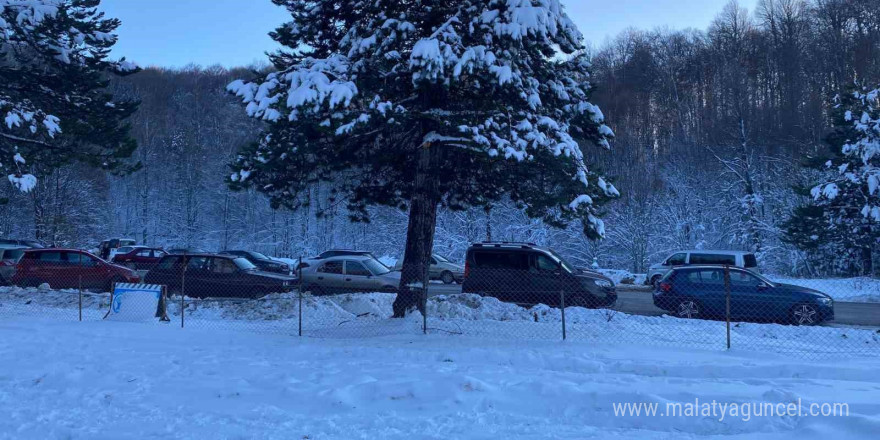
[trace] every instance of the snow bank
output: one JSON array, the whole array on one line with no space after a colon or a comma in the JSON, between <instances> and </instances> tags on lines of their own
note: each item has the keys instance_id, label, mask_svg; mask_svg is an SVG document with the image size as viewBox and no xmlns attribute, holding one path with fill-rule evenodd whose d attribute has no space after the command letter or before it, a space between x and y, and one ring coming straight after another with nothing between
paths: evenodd
<instances>
[{"instance_id":1,"label":"snow bank","mask_svg":"<svg viewBox=\"0 0 880 440\"><path fill-rule=\"evenodd\" d=\"M562 310L541 305L528 308L473 294L431 296L427 303L427 325L430 333L454 334L494 339L539 339L558 341L562 336ZM586 340L613 346L670 346L722 351L726 345L726 327L724 322L707 320L686 320L668 316L639 316L614 311L568 307L565 312L567 338L575 340ZM394 293L359 293L329 296L305 296L302 300L302 327L304 335L329 338L358 338L422 333L422 316L418 312L405 319L391 319ZM880 330L836 327L803 327L758 323L733 323L731 331L732 345L739 349L814 357L845 356L863 356L880 357ZM294 335L299 331L299 298L297 293L272 294L259 300L212 300L184 299L184 318L186 327L218 329L227 328L249 331L272 332ZM61 317L68 320L76 320L79 298L76 291L41 291L37 289L3 288L0 292L0 315L7 311L17 315ZM83 297L84 317L88 320L101 319L109 306L109 295L90 294ZM180 320L180 300L172 298L166 307L173 323Z\"/></svg>"}]
</instances>

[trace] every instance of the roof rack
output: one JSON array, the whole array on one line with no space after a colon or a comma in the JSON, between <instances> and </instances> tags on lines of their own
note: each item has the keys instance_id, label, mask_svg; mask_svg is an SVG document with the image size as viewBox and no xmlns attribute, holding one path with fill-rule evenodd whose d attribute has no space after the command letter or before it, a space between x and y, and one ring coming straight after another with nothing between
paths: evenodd
<instances>
[{"instance_id":1,"label":"roof rack","mask_svg":"<svg viewBox=\"0 0 880 440\"><path fill-rule=\"evenodd\" d=\"M523 249L529 249L532 247L537 247L538 245L534 243L524 242L498 241L485 241L473 244L474 247L487 247L491 246L494 247L499 248L503 246L514 246L519 247Z\"/></svg>"}]
</instances>

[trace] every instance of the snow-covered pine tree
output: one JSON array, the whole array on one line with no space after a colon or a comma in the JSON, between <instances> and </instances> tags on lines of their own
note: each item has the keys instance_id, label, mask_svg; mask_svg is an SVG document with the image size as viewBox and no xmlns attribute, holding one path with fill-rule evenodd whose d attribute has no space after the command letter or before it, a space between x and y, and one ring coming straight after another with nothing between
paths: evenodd
<instances>
[{"instance_id":1,"label":"snow-covered pine tree","mask_svg":"<svg viewBox=\"0 0 880 440\"><path fill-rule=\"evenodd\" d=\"M277 71L251 81L235 81L228 88L246 102L249 115L269 122L269 129L256 144L243 150L233 166L232 186L252 185L270 196L275 206L298 207L301 194L316 181L333 183L337 200L346 201L355 220L369 221L367 206L376 203L410 210L401 282L394 310L396 317L417 304L419 292L426 286L438 205L459 209L469 206L486 206L506 195L531 215L557 227L579 219L587 236L598 238L605 233L599 210L604 201L619 194L614 187L588 167L584 151L591 145L607 149L612 135L599 109L591 103L590 63L583 51L582 35L565 13L560 0L465 0L452 2L437 0L272 0L289 11L293 18L270 35L287 49L269 55Z\"/></svg>"},{"instance_id":2,"label":"snow-covered pine tree","mask_svg":"<svg viewBox=\"0 0 880 440\"><path fill-rule=\"evenodd\" d=\"M826 179L810 190L811 204L797 210L787 225L789 240L805 249L830 249L836 252L835 258L850 256L862 274L868 274L875 270L873 256L880 242L880 88L870 90L862 89L851 91L837 98L833 109L834 129L827 139L831 152L831 157L811 161L823 169Z\"/></svg>"},{"instance_id":3,"label":"snow-covered pine tree","mask_svg":"<svg viewBox=\"0 0 880 440\"><path fill-rule=\"evenodd\" d=\"M37 179L32 173L34 169L55 167L73 161L81 161L113 171L124 171L124 159L130 156L136 145L129 135L128 126L121 122L134 112L137 106L136 102L118 101L105 92L108 72L123 75L138 71L136 66L124 60L115 61L108 59L108 53L118 38L113 33L120 23L117 19L108 19L96 9L101 0L0 0L0 118L0 166L10 172L9 181L24 192L34 188Z\"/></svg>"}]
</instances>

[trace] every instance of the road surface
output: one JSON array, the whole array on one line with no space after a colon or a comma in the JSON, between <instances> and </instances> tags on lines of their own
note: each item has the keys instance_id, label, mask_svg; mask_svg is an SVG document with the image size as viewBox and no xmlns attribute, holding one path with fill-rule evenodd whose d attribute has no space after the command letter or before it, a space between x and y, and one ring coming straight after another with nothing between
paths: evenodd
<instances>
[{"instance_id":1,"label":"road surface","mask_svg":"<svg viewBox=\"0 0 880 440\"><path fill-rule=\"evenodd\" d=\"M658 316L669 313L654 306L651 290L645 286L617 285L618 299L615 309L625 313L648 316ZM848 325L880 327L880 303L863 303L835 301L835 319L830 325ZM429 296L461 293L461 285L454 284L448 285L432 283L429 287Z\"/></svg>"}]
</instances>

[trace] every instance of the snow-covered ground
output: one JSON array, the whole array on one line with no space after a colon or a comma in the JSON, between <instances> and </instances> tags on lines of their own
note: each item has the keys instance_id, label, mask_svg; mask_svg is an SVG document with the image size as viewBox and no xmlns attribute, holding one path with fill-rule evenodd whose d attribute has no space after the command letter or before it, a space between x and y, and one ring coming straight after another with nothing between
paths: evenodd
<instances>
[{"instance_id":1,"label":"snow-covered ground","mask_svg":"<svg viewBox=\"0 0 880 440\"><path fill-rule=\"evenodd\" d=\"M845 438L875 438L880 429L880 380L877 359L809 362L766 353L599 344L575 341L492 340L444 334L408 334L405 321L382 321L383 326L400 327L395 335L356 339L320 339L203 328L181 329L172 324L90 321L81 323L17 316L0 319L0 438L18 439L165 438L367 439L386 438L632 438L636 439L717 437L751 439L788 438L810 439ZM730 408L721 414L720 404L764 405L797 407L798 411L784 415L732 415ZM719 403L713 415L669 416L667 404L708 405ZM660 404L657 416L615 415L615 404ZM812 409L835 403L847 404L848 416L829 417L809 416Z\"/></svg>"}]
</instances>

